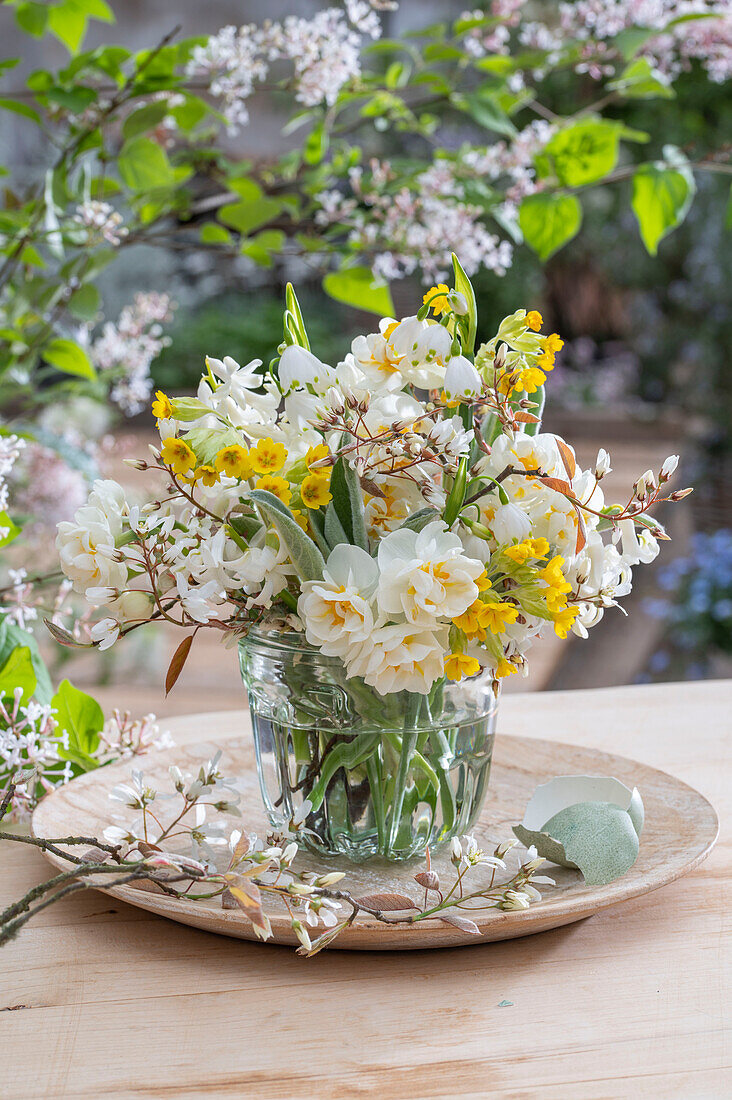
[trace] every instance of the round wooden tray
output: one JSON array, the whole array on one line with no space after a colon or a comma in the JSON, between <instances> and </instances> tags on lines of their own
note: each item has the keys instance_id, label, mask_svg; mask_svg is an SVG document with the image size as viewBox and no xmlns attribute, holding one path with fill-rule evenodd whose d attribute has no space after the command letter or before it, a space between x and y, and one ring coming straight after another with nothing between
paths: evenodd
<instances>
[{"instance_id":1,"label":"round wooden tray","mask_svg":"<svg viewBox=\"0 0 732 1100\"><path fill-rule=\"evenodd\" d=\"M511 826L521 821L527 802L538 784L560 774L597 774L611 776L639 789L645 803L646 819L637 862L624 877L604 887L587 887L578 872L547 864L546 873L556 879L556 887L542 887L543 900L520 912L485 911L473 914L482 936L468 935L435 919L410 926L389 926L361 917L334 941L335 949L394 950L457 946L524 936L581 920L605 908L658 889L693 869L707 856L717 838L718 820L714 808L699 792L670 775L622 757L560 743L502 735L497 739L487 801L473 834L487 851L513 836ZM263 837L268 828L261 805L248 718L243 712L225 712L169 720L167 724L177 746L135 760L152 784L169 791L168 766L173 763L191 772L220 748L223 752L222 767L226 775L236 776L242 795L242 819L231 818L231 824ZM113 812L135 813L108 799L113 785L129 779L131 764L127 760L80 777L46 797L35 811L32 828L36 836L99 835L111 822ZM106 891L134 906L207 931L244 939L255 939L251 925L240 910L222 910L220 903L179 900L162 894L150 885L116 887ZM359 865L302 854L295 866L348 872L342 884L356 896L394 890L419 898L421 893L412 876L425 865L417 860L405 865L374 861ZM296 944L285 910L275 898L265 906L273 927L273 943ZM433 867L451 882L448 854L442 849L433 854ZM60 858L48 855L52 864L69 868Z\"/></svg>"}]
</instances>

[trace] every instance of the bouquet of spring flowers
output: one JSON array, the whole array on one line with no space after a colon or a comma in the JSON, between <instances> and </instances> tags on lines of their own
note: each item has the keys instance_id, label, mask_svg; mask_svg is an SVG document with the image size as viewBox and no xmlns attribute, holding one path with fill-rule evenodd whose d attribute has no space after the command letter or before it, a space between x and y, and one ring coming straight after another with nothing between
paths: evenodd
<instances>
[{"instance_id":1,"label":"bouquet of spring flowers","mask_svg":"<svg viewBox=\"0 0 732 1100\"><path fill-rule=\"evenodd\" d=\"M580 470L570 444L540 430L545 381L563 341L543 332L540 313L521 309L503 320L495 337L475 350L476 310L472 286L455 258L455 289L442 285L429 290L416 316L382 320L377 332L357 337L340 364L324 364L311 349L295 293L288 287L283 340L269 365L209 359L195 397L170 398L159 391L153 404L161 443L134 466L160 483L158 498L142 507L129 503L120 485L99 481L73 521L59 524L58 545L63 572L100 612L90 641L103 649L146 622L161 619L196 632L205 625L242 640L242 659L262 760L269 752L291 760L291 771L277 765L277 797L264 791L274 821L303 808L318 834L317 815L342 778L345 794L337 816L331 799L328 828L349 852L356 824L373 838L373 851L413 853L406 835L418 832L421 844L465 830L484 785L490 755L476 734L500 679L525 668L530 645L547 631L583 636L631 587L631 567L653 560L666 533L648 513L653 503L686 495L665 490L678 458L640 476L627 505L607 504L600 483L611 467L602 449L593 470ZM174 680L190 647L190 634L175 656L168 681Z\"/></svg>"}]
</instances>

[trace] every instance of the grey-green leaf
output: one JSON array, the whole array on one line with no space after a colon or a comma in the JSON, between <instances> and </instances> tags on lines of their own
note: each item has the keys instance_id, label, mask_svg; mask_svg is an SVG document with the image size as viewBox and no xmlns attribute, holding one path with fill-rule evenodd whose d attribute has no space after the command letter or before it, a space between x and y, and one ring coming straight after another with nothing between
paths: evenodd
<instances>
[{"instance_id":1,"label":"grey-green leaf","mask_svg":"<svg viewBox=\"0 0 732 1100\"><path fill-rule=\"evenodd\" d=\"M318 580L322 578L325 562L323 557L316 545L303 531L297 523L289 508L270 492L263 490L251 490L250 497L256 504L267 521L273 524L285 544L299 576L303 581Z\"/></svg>"},{"instance_id":2,"label":"grey-green leaf","mask_svg":"<svg viewBox=\"0 0 732 1100\"><path fill-rule=\"evenodd\" d=\"M330 549L341 543L349 544L349 539L338 516L332 501L327 506L325 513L324 524L324 536Z\"/></svg>"},{"instance_id":3,"label":"grey-green leaf","mask_svg":"<svg viewBox=\"0 0 732 1100\"><path fill-rule=\"evenodd\" d=\"M331 481L331 492L333 499L333 506L349 542L368 551L368 544L362 491L356 472L341 455L334 466Z\"/></svg>"}]
</instances>

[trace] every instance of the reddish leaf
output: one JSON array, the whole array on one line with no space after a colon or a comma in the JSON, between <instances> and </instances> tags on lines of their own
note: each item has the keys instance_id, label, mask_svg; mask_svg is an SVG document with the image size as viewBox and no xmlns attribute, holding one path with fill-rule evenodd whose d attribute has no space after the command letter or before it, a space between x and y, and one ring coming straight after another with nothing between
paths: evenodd
<instances>
[{"instance_id":1,"label":"reddish leaf","mask_svg":"<svg viewBox=\"0 0 732 1100\"><path fill-rule=\"evenodd\" d=\"M577 527L577 537L576 541L575 554L579 554L586 544L586 528L584 519L578 507L576 507L577 518L578 522Z\"/></svg>"},{"instance_id":2,"label":"reddish leaf","mask_svg":"<svg viewBox=\"0 0 732 1100\"><path fill-rule=\"evenodd\" d=\"M567 481L549 476L539 476L538 480L540 481L548 487L567 496L573 496L573 490Z\"/></svg>"},{"instance_id":3,"label":"reddish leaf","mask_svg":"<svg viewBox=\"0 0 732 1100\"><path fill-rule=\"evenodd\" d=\"M539 423L540 421L538 417L528 412L521 410L514 413L514 420L523 423Z\"/></svg>"},{"instance_id":4,"label":"reddish leaf","mask_svg":"<svg viewBox=\"0 0 732 1100\"><path fill-rule=\"evenodd\" d=\"M165 686L165 692L167 696L177 681L182 671L189 654L195 633L185 638L177 648L172 658L166 675Z\"/></svg>"},{"instance_id":5,"label":"reddish leaf","mask_svg":"<svg viewBox=\"0 0 732 1100\"><path fill-rule=\"evenodd\" d=\"M414 878L417 883L424 888L430 890L439 890L439 878L436 872L432 871L424 871L416 874Z\"/></svg>"},{"instance_id":6,"label":"reddish leaf","mask_svg":"<svg viewBox=\"0 0 732 1100\"><path fill-rule=\"evenodd\" d=\"M261 894L256 884L249 881L243 880L240 885L230 885L229 891L241 908L248 912L251 910L257 910L261 909Z\"/></svg>"},{"instance_id":7,"label":"reddish leaf","mask_svg":"<svg viewBox=\"0 0 732 1100\"><path fill-rule=\"evenodd\" d=\"M573 479L576 471L576 461L571 449L561 438L555 437L558 449L559 449L566 472L570 481Z\"/></svg>"},{"instance_id":8,"label":"reddish leaf","mask_svg":"<svg viewBox=\"0 0 732 1100\"><path fill-rule=\"evenodd\" d=\"M239 907L237 902L228 889L225 889L221 896L222 909L238 909Z\"/></svg>"},{"instance_id":9,"label":"reddish leaf","mask_svg":"<svg viewBox=\"0 0 732 1100\"><path fill-rule=\"evenodd\" d=\"M439 915L438 919L445 923L452 925L467 933L475 935L480 935L480 929L473 921L458 915L451 913L443 913Z\"/></svg>"},{"instance_id":10,"label":"reddish leaf","mask_svg":"<svg viewBox=\"0 0 732 1100\"><path fill-rule=\"evenodd\" d=\"M414 909L419 908L412 899L402 894L390 893L368 895L355 899L360 904L371 909L381 911L398 911L406 909Z\"/></svg>"}]
</instances>

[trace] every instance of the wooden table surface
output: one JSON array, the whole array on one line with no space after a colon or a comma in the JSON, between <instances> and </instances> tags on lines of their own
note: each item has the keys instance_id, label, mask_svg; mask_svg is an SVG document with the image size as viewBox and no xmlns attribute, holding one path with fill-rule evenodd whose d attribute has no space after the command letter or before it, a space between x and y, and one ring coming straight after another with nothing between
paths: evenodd
<instances>
[{"instance_id":1,"label":"wooden table surface","mask_svg":"<svg viewBox=\"0 0 732 1100\"><path fill-rule=\"evenodd\" d=\"M725 829L730 802L729 739L732 681L512 696L501 703L501 730L610 750L668 771L697 787L716 805L722 819L722 837L708 861L691 875L651 895L570 926L523 939L447 950L385 953L326 952L311 960L300 959L289 949L225 939L156 918L95 892L71 898L46 911L3 951L0 960L0 1096L20 1100L38 1097L234 1097L281 1100L380 1097L399 1100L464 1097L569 1098L716 1098L730 1095L729 1048L723 1009L729 973L729 834ZM48 875L48 866L37 852L7 843L0 847L0 908ZM201 699L201 709L212 709L213 699Z\"/></svg>"}]
</instances>

